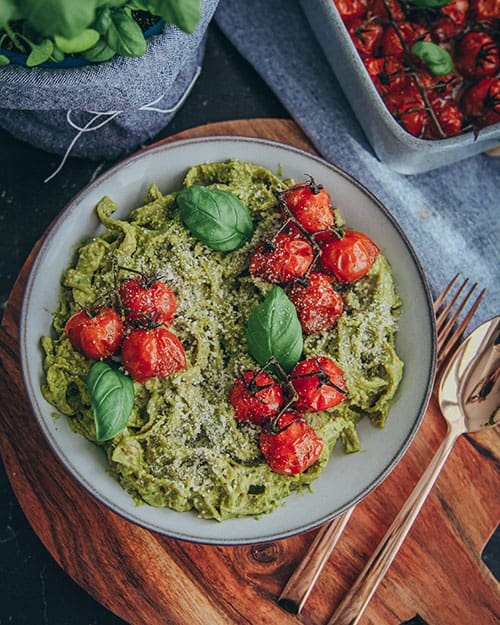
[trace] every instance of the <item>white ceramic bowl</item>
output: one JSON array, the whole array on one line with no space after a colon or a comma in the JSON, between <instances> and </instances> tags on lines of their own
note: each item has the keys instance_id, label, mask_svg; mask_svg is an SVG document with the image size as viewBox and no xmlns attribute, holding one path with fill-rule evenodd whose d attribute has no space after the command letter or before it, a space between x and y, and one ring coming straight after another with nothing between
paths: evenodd
<instances>
[{"instance_id":1,"label":"white ceramic bowl","mask_svg":"<svg viewBox=\"0 0 500 625\"><path fill-rule=\"evenodd\" d=\"M154 148L133 156L111 169L77 195L55 221L36 258L28 282L21 315L20 341L22 366L26 385L36 418L50 445L66 467L87 490L117 513L136 523L169 536L203 543L224 544L243 544L283 538L315 527L334 517L365 496L394 468L414 436L430 395L435 354L434 321L430 291L419 262L408 240L388 210L362 185L333 165L297 149L269 141L237 137L216 137L179 141ZM397 340L398 351L405 363L404 377L384 430L373 428L366 418L359 426L363 452L346 456L340 449L313 485L313 494L306 492L288 497L276 511L257 520L253 518L232 519L221 523L198 518L194 513L180 513L147 505L136 506L130 497L108 473L105 456L101 449L71 431L65 418L53 419L53 408L43 398L40 387L43 376L40 337L51 332L51 316L59 296L61 274L70 264L79 245L99 230L93 207L103 195L109 195L120 206L116 216L125 217L134 206L140 205L150 183L155 181L163 192L179 189L188 167L202 162L223 161L231 158L251 161L275 172L281 167L284 176L301 180L306 172L323 184L345 216L349 226L362 230L376 241L392 264L397 289L404 303Z\"/></svg>"}]
</instances>

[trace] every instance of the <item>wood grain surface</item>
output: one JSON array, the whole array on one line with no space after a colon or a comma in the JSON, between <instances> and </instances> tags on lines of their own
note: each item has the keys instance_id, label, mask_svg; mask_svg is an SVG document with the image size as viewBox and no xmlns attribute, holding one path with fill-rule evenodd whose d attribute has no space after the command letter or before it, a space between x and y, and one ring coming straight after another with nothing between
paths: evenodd
<instances>
[{"instance_id":1,"label":"wood grain surface","mask_svg":"<svg viewBox=\"0 0 500 625\"><path fill-rule=\"evenodd\" d=\"M91 497L67 472L52 452L38 427L25 392L18 356L18 320L26 279L36 248L26 263L12 291L0 331L0 449L10 482L23 510L38 536L61 567L101 604L132 625L252 625L289 624L324 625L402 505L443 436L445 426L433 398L417 436L397 467L374 492L358 505L345 532L327 564L300 617L290 615L278 606L275 600L318 530L272 543L231 547L205 546L170 539L131 524ZM385 579L361 620L364 625L396 625L419 614L429 625L492 625L498 623L500 601L498 584L479 556L499 520L498 429L459 439L436 486ZM167 140L199 136L239 134L273 139L313 151L306 138L290 120L243 120L202 126L179 134Z\"/></svg>"}]
</instances>

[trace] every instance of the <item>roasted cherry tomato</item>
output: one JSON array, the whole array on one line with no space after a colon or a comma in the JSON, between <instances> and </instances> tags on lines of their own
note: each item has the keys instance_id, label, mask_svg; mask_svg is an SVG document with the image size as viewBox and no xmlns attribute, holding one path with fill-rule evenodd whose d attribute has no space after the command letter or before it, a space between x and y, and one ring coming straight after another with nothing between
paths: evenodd
<instances>
[{"instance_id":1,"label":"roasted cherry tomato","mask_svg":"<svg viewBox=\"0 0 500 625\"><path fill-rule=\"evenodd\" d=\"M493 76L497 73L500 67L499 50L497 45L490 35L484 32L477 31L473 31L468 33L458 41L455 50L455 63L458 70L465 77L472 80L478 80Z\"/></svg>"},{"instance_id":2,"label":"roasted cherry tomato","mask_svg":"<svg viewBox=\"0 0 500 625\"><path fill-rule=\"evenodd\" d=\"M372 0L369 11L369 15L378 17L387 22L391 17L393 21L400 22L405 21L405 16L401 4L396 0Z\"/></svg>"},{"instance_id":3,"label":"roasted cherry tomato","mask_svg":"<svg viewBox=\"0 0 500 625\"><path fill-rule=\"evenodd\" d=\"M417 68L416 73L421 86L425 89L428 94L431 93L440 98L452 98L460 88L463 82L461 76L454 71L445 75L435 75L425 69Z\"/></svg>"},{"instance_id":4,"label":"roasted cherry tomato","mask_svg":"<svg viewBox=\"0 0 500 625\"><path fill-rule=\"evenodd\" d=\"M462 101L463 109L466 115L472 119L477 126L481 127L495 123L500 122L500 78L487 78L471 86L464 94Z\"/></svg>"},{"instance_id":5,"label":"roasted cherry tomato","mask_svg":"<svg viewBox=\"0 0 500 625\"><path fill-rule=\"evenodd\" d=\"M158 324L169 325L172 323L174 315L176 311L176 299L174 293L161 281L155 277L143 276L127 280L120 285L119 290L120 299L125 309L127 321L138 321L143 323L148 321L152 321Z\"/></svg>"},{"instance_id":6,"label":"roasted cherry tomato","mask_svg":"<svg viewBox=\"0 0 500 625\"><path fill-rule=\"evenodd\" d=\"M354 230L345 230L342 238L333 236L326 242L322 246L321 264L326 271L332 273L339 282L344 283L348 283L353 282L363 277L369 270L375 261L379 252L378 246L365 234Z\"/></svg>"},{"instance_id":7,"label":"roasted cherry tomato","mask_svg":"<svg viewBox=\"0 0 500 625\"><path fill-rule=\"evenodd\" d=\"M394 56L402 60L406 58L406 52L402 42L404 41L409 50L415 42L423 40L430 41L430 36L427 30L421 26L417 24L406 22L402 22L395 25L391 24L386 27L381 38L381 51L384 56Z\"/></svg>"},{"instance_id":8,"label":"roasted cherry tomato","mask_svg":"<svg viewBox=\"0 0 500 625\"><path fill-rule=\"evenodd\" d=\"M408 77L405 71L404 65L398 57L390 56L384 57L367 57L363 59L366 68L377 90L380 94L384 95L392 91L401 91L408 85Z\"/></svg>"},{"instance_id":9,"label":"roasted cherry tomato","mask_svg":"<svg viewBox=\"0 0 500 625\"><path fill-rule=\"evenodd\" d=\"M331 199L329 193L320 185L319 185L312 180L308 183L301 183L294 185L288 189L282 194L282 198L291 214L306 231L312 233L326 230L334 226L334 219ZM284 211L283 211L284 218L288 217Z\"/></svg>"},{"instance_id":10,"label":"roasted cherry tomato","mask_svg":"<svg viewBox=\"0 0 500 625\"><path fill-rule=\"evenodd\" d=\"M236 421L248 421L258 425L262 425L266 419L276 416L282 406L284 397L281 385L270 375L265 372L252 371L248 371L239 376L230 390L229 395L229 400L233 408Z\"/></svg>"},{"instance_id":11,"label":"roasted cherry tomato","mask_svg":"<svg viewBox=\"0 0 500 625\"><path fill-rule=\"evenodd\" d=\"M301 415L292 411L282 413L277 421L276 430L270 425L262 430L260 437L260 449L272 471L288 475L295 475L303 472L311 466L321 455L323 448L323 441Z\"/></svg>"},{"instance_id":12,"label":"roasted cherry tomato","mask_svg":"<svg viewBox=\"0 0 500 625\"><path fill-rule=\"evenodd\" d=\"M438 16L433 18L429 23L433 39L438 42L448 41L459 35L466 25L469 2L468 0L452 0L438 9Z\"/></svg>"},{"instance_id":13,"label":"roasted cherry tomato","mask_svg":"<svg viewBox=\"0 0 500 625\"><path fill-rule=\"evenodd\" d=\"M345 378L342 370L331 358L320 357L302 360L295 366L290 375L290 379L294 388L298 395L295 405L296 410L302 412L316 412L332 408L346 399L347 395Z\"/></svg>"},{"instance_id":14,"label":"roasted cherry tomato","mask_svg":"<svg viewBox=\"0 0 500 625\"><path fill-rule=\"evenodd\" d=\"M65 325L65 331L74 349L82 353L89 358L96 360L106 359L114 355L118 350L122 341L124 328L122 320L117 312L110 308L103 308L96 311L82 309L71 316Z\"/></svg>"},{"instance_id":15,"label":"roasted cherry tomato","mask_svg":"<svg viewBox=\"0 0 500 625\"><path fill-rule=\"evenodd\" d=\"M441 98L431 91L428 95L430 104L440 126L443 132L447 136L451 136L459 134L462 128L464 121L464 117L458 105L454 100ZM426 131L426 136L436 139L442 137L434 123L430 121Z\"/></svg>"},{"instance_id":16,"label":"roasted cherry tomato","mask_svg":"<svg viewBox=\"0 0 500 625\"><path fill-rule=\"evenodd\" d=\"M396 92L390 92L384 96L384 100L389 110L401 126L414 136L419 137L422 135L426 124L428 120L428 113L423 99L417 88L410 88L404 91Z\"/></svg>"},{"instance_id":17,"label":"roasted cherry tomato","mask_svg":"<svg viewBox=\"0 0 500 625\"><path fill-rule=\"evenodd\" d=\"M286 294L295 306L303 331L307 334L315 334L333 326L342 313L343 309L343 300L341 294L333 288L330 278L325 274L317 272L311 272L306 279L306 284L295 283Z\"/></svg>"},{"instance_id":18,"label":"roasted cherry tomato","mask_svg":"<svg viewBox=\"0 0 500 625\"><path fill-rule=\"evenodd\" d=\"M276 284L286 283L303 276L313 261L314 256L312 246L304 239L291 233L280 232L271 240L265 242L258 246L251 258L249 267L251 275L264 281Z\"/></svg>"},{"instance_id":19,"label":"roasted cherry tomato","mask_svg":"<svg viewBox=\"0 0 500 625\"><path fill-rule=\"evenodd\" d=\"M473 19L477 22L488 22L498 20L500 19L500 0L470 0L470 12Z\"/></svg>"},{"instance_id":20,"label":"roasted cherry tomato","mask_svg":"<svg viewBox=\"0 0 500 625\"><path fill-rule=\"evenodd\" d=\"M372 20L362 20L358 18L350 23L348 30L352 40L359 53L363 56L371 56L376 54L378 50L384 30L382 24Z\"/></svg>"},{"instance_id":21,"label":"roasted cherry tomato","mask_svg":"<svg viewBox=\"0 0 500 625\"><path fill-rule=\"evenodd\" d=\"M368 4L368 0L336 0L335 4L341 16L347 23L351 20L355 18L363 17L366 13Z\"/></svg>"},{"instance_id":22,"label":"roasted cherry tomato","mask_svg":"<svg viewBox=\"0 0 500 625\"><path fill-rule=\"evenodd\" d=\"M122 345L122 362L125 369L133 379L144 384L148 379L155 377L164 378L186 368L186 359L183 347L178 338L166 328L160 326L151 328L137 328L130 332L125 338Z\"/></svg>"}]
</instances>

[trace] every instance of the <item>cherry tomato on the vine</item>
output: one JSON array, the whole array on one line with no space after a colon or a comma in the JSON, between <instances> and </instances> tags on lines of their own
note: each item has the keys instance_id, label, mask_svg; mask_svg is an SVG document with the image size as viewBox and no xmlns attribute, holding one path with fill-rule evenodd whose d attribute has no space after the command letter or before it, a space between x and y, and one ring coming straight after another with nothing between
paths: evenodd
<instances>
[{"instance_id":1,"label":"cherry tomato on the vine","mask_svg":"<svg viewBox=\"0 0 500 625\"><path fill-rule=\"evenodd\" d=\"M463 36L458 42L455 49L455 63L461 74L470 79L477 80L493 76L497 73L500 67L499 48L491 36L484 32L478 31L472 31Z\"/></svg>"},{"instance_id":2,"label":"cherry tomato on the vine","mask_svg":"<svg viewBox=\"0 0 500 625\"><path fill-rule=\"evenodd\" d=\"M321 263L323 267L327 272L331 272L340 283L351 283L361 278L366 275L375 261L380 250L376 244L365 234L354 230L345 230L342 239L332 235L332 237L322 245Z\"/></svg>"},{"instance_id":3,"label":"cherry tomato on the vine","mask_svg":"<svg viewBox=\"0 0 500 625\"><path fill-rule=\"evenodd\" d=\"M176 299L174 293L163 282L156 278L143 277L132 278L127 280L120 285L119 292L120 299L125 309L127 321L136 321L144 323L150 321L160 324L167 325L171 325L176 309Z\"/></svg>"},{"instance_id":4,"label":"cherry tomato on the vine","mask_svg":"<svg viewBox=\"0 0 500 625\"><path fill-rule=\"evenodd\" d=\"M260 435L260 449L272 471L288 475L295 475L303 472L313 465L320 456L323 449L323 441L306 421L302 415L292 411L282 413L278 419L276 432L270 427L264 427Z\"/></svg>"},{"instance_id":5,"label":"cherry tomato on the vine","mask_svg":"<svg viewBox=\"0 0 500 625\"><path fill-rule=\"evenodd\" d=\"M271 283L280 284L289 282L304 275L313 261L314 255L312 247L305 239L290 233L280 232L274 238L259 245L251 257L249 269L252 276Z\"/></svg>"},{"instance_id":6,"label":"cherry tomato on the vine","mask_svg":"<svg viewBox=\"0 0 500 625\"><path fill-rule=\"evenodd\" d=\"M493 22L500 19L500 0L470 0L470 11L471 15L476 22Z\"/></svg>"},{"instance_id":7,"label":"cherry tomato on the vine","mask_svg":"<svg viewBox=\"0 0 500 625\"><path fill-rule=\"evenodd\" d=\"M82 309L72 315L65 324L65 331L74 349L82 353L89 358L96 360L106 359L114 355L118 350L122 341L124 328L122 320L118 313L110 308L102 308L96 311Z\"/></svg>"},{"instance_id":8,"label":"cherry tomato on the vine","mask_svg":"<svg viewBox=\"0 0 500 625\"><path fill-rule=\"evenodd\" d=\"M463 95L462 103L464 112L468 116L480 127L500 122L500 78L486 78L470 87Z\"/></svg>"},{"instance_id":9,"label":"cherry tomato on the vine","mask_svg":"<svg viewBox=\"0 0 500 625\"><path fill-rule=\"evenodd\" d=\"M334 226L334 218L331 200L329 193L322 187L312 181L309 183L301 183L294 185L285 191L282 195L283 200L291 214L306 231L312 233L326 230ZM283 217L288 217L284 212Z\"/></svg>"},{"instance_id":10,"label":"cherry tomato on the vine","mask_svg":"<svg viewBox=\"0 0 500 625\"><path fill-rule=\"evenodd\" d=\"M391 17L393 21L400 22L405 21L405 15L400 3L396 0L373 0L369 11L369 15L378 17L387 22Z\"/></svg>"},{"instance_id":11,"label":"cherry tomato on the vine","mask_svg":"<svg viewBox=\"0 0 500 625\"><path fill-rule=\"evenodd\" d=\"M281 385L270 375L265 372L251 371L247 371L238 377L229 392L229 400L233 408L236 421L248 421L262 426L266 419L277 415L283 403L284 397Z\"/></svg>"},{"instance_id":12,"label":"cherry tomato on the vine","mask_svg":"<svg viewBox=\"0 0 500 625\"><path fill-rule=\"evenodd\" d=\"M352 40L356 48L362 56L368 56L375 55L378 50L384 30L383 25L372 20L355 19L350 24L348 29Z\"/></svg>"},{"instance_id":13,"label":"cherry tomato on the vine","mask_svg":"<svg viewBox=\"0 0 500 625\"><path fill-rule=\"evenodd\" d=\"M439 7L439 14L437 18L433 19L429 25L432 33L433 39L439 42L448 41L460 34L466 23L469 4L469 0L452 0L443 6Z\"/></svg>"},{"instance_id":14,"label":"cherry tomato on the vine","mask_svg":"<svg viewBox=\"0 0 500 625\"><path fill-rule=\"evenodd\" d=\"M137 328L130 332L125 338L122 345L122 362L125 369L133 379L144 384L149 378L160 377L164 378L186 368L186 359L184 349L180 341L174 334L164 327L159 326L151 328Z\"/></svg>"},{"instance_id":15,"label":"cherry tomato on the vine","mask_svg":"<svg viewBox=\"0 0 500 625\"><path fill-rule=\"evenodd\" d=\"M398 92L391 92L384 96L384 100L389 110L400 124L404 128L412 135L418 137L422 135L428 120L428 112L425 106L424 100L416 87L412 88L410 86L407 90Z\"/></svg>"},{"instance_id":16,"label":"cherry tomato on the vine","mask_svg":"<svg viewBox=\"0 0 500 625\"><path fill-rule=\"evenodd\" d=\"M382 54L385 56L394 56L400 58L401 60L405 59L406 52L401 39L405 42L409 50L415 42L420 40L429 41L430 36L427 30L419 25L407 22L402 22L396 25L389 24L385 29L380 42Z\"/></svg>"},{"instance_id":17,"label":"cherry tomato on the vine","mask_svg":"<svg viewBox=\"0 0 500 625\"><path fill-rule=\"evenodd\" d=\"M343 309L343 300L341 294L332 287L331 280L327 275L317 272L311 272L306 279L306 284L295 283L286 294L295 306L303 331L307 334L315 334L333 326L342 313Z\"/></svg>"},{"instance_id":18,"label":"cherry tomato on the vine","mask_svg":"<svg viewBox=\"0 0 500 625\"><path fill-rule=\"evenodd\" d=\"M458 105L454 100L450 99L441 98L430 91L428 95L432 109L442 130L446 136L452 136L460 133L464 122L464 117ZM434 123L429 123L426 132L426 136L433 138L442 138Z\"/></svg>"},{"instance_id":19,"label":"cherry tomato on the vine","mask_svg":"<svg viewBox=\"0 0 500 625\"><path fill-rule=\"evenodd\" d=\"M363 59L366 68L378 92L383 95L393 91L401 90L408 84L408 76L406 75L404 66L400 58L394 56L374 57L369 56Z\"/></svg>"},{"instance_id":20,"label":"cherry tomato on the vine","mask_svg":"<svg viewBox=\"0 0 500 625\"><path fill-rule=\"evenodd\" d=\"M337 405L346 399L347 395L346 383L343 371L334 361L326 357L311 358L301 361L295 366L290 375L290 380L299 397L295 402L295 408L301 412L316 412L328 409Z\"/></svg>"},{"instance_id":21,"label":"cherry tomato on the vine","mask_svg":"<svg viewBox=\"0 0 500 625\"><path fill-rule=\"evenodd\" d=\"M367 10L368 4L368 0L336 0L336 5L339 12L342 18L347 22L348 22L354 18L363 17Z\"/></svg>"}]
</instances>

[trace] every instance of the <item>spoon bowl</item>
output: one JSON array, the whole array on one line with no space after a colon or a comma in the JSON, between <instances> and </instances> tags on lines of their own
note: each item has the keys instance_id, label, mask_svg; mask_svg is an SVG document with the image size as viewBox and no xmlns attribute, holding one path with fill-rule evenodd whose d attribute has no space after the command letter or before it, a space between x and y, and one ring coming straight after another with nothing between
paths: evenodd
<instances>
[{"instance_id":1,"label":"spoon bowl","mask_svg":"<svg viewBox=\"0 0 500 625\"><path fill-rule=\"evenodd\" d=\"M443 374L438 391L439 405L449 427L456 436L466 432L475 432L497 424L500 411L500 315L482 324L472 332L455 353Z\"/></svg>"},{"instance_id":2,"label":"spoon bowl","mask_svg":"<svg viewBox=\"0 0 500 625\"><path fill-rule=\"evenodd\" d=\"M357 625L369 602L389 568L432 488L457 438L464 433L477 431L495 425L500 407L500 316L496 316L475 329L453 354L442 376L438 392L439 406L448 425L446 436L417 484L355 582L329 621L327 625Z\"/></svg>"}]
</instances>

